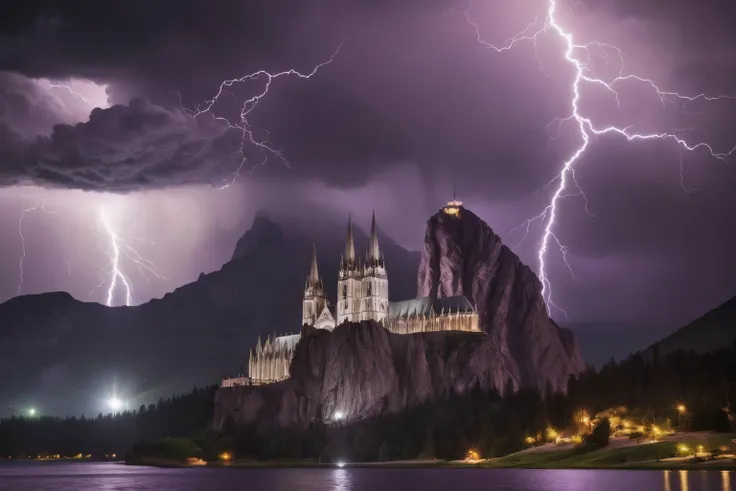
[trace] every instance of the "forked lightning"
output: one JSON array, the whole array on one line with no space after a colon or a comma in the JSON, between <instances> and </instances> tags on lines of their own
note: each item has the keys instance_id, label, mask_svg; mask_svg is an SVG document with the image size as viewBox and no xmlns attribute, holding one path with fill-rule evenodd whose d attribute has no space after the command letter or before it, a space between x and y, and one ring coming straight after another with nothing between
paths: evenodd
<instances>
[{"instance_id":1,"label":"forked lightning","mask_svg":"<svg viewBox=\"0 0 736 491\"><path fill-rule=\"evenodd\" d=\"M472 20L469 11L464 12L467 22L474 28L478 42L499 53L510 50L525 40L536 44L540 36L551 32L563 39L565 48L563 54L565 61L573 67L575 75L571 84L571 102L569 115L555 121L560 125L571 120L578 129L582 141L564 163L559 173L551 182L558 182L557 186L548 204L541 213L528 219L520 227L525 227L528 234L530 224L539 221L543 223L543 234L538 252L539 276L542 286L542 294L548 309L552 306L567 316L566 312L554 304L545 260L550 242L556 243L568 268L572 272L567 259L567 249L560 241L555 232L559 201L569 195L566 190L570 184L574 185L585 200L587 209L587 199L575 179L574 165L582 156L590 144L593 135L616 134L628 140L669 140L686 151L705 150L711 157L724 161L736 151L736 146L724 151L716 151L708 142L691 143L673 133L639 133L632 130L631 126L626 127L597 125L590 116L585 115L580 111L581 88L587 84L600 86L614 96L618 104L619 96L617 88L622 81L638 82L656 93L663 105L673 102L702 101L716 101L736 98L728 95L709 96L705 94L685 95L672 91L662 89L651 79L633 74L624 74L623 53L616 46L596 41L580 44L575 41L573 33L565 28L558 20L558 0L549 0L543 22L535 21L509 40L506 44L498 46L483 40L477 23ZM590 63L596 53L608 61L609 55L616 55L620 64L618 76L609 80L598 77ZM680 169L682 179L682 161ZM685 188L681 178L681 186Z\"/></svg>"}]
</instances>

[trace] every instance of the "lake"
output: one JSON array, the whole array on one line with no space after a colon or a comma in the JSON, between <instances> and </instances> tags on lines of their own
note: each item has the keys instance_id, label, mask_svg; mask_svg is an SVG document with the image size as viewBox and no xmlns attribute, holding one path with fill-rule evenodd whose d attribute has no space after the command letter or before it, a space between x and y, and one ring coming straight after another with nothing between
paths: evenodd
<instances>
[{"instance_id":1,"label":"lake","mask_svg":"<svg viewBox=\"0 0 736 491\"><path fill-rule=\"evenodd\" d=\"M73 490L78 491L226 491L237 490L260 491L436 491L444 490L461 491L485 490L536 491L736 491L734 483L735 471L658 471L491 469L217 469L198 468L168 469L128 466L106 463L25 462L0 464L0 490L47 491Z\"/></svg>"}]
</instances>

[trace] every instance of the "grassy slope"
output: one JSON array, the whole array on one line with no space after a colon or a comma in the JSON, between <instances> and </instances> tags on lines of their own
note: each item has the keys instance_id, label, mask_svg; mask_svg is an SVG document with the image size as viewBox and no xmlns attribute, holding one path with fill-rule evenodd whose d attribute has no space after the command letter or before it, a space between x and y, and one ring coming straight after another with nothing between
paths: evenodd
<instances>
[{"instance_id":1,"label":"grassy slope","mask_svg":"<svg viewBox=\"0 0 736 491\"><path fill-rule=\"evenodd\" d=\"M488 461L487 466L492 467L547 468L618 468L625 467L648 468L679 468L697 465L709 468L734 467L734 461L730 459L714 462L696 464L692 462L680 460L674 461L658 461L658 459L666 459L676 454L678 445L684 444L691 448L695 448L699 445L703 445L706 450L726 446L732 448L732 440L736 435L730 434L711 434L701 438L687 439L678 442L670 441L629 446L609 447L592 451L571 448L556 450L534 452L524 451Z\"/></svg>"}]
</instances>

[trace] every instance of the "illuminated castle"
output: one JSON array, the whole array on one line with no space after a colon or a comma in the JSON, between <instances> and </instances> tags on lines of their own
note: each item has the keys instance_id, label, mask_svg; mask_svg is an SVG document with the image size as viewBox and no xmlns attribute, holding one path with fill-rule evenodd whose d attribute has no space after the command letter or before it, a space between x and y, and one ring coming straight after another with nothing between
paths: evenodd
<instances>
[{"instance_id":1,"label":"illuminated castle","mask_svg":"<svg viewBox=\"0 0 736 491\"><path fill-rule=\"evenodd\" d=\"M380 323L389 331L398 334L409 334L440 331L479 331L479 317L473 306L465 296L458 296L436 299L425 297L396 302L388 302L388 279L384 259L380 250L375 217L375 213L372 220L368 250L362 259L356 256L351 218L348 222L346 245L340 261L337 302L334 306L330 305L318 270L316 247L313 248L309 272L305 284L303 300L302 325L307 325L320 329L332 330L345 322L358 322L372 320ZM242 385L259 385L280 381L289 377L289 368L300 334L291 334L267 339L262 346L260 339L255 349L250 351L248 374L223 380L222 387ZM442 210L447 214L456 216L461 212L462 203L453 199Z\"/></svg>"}]
</instances>

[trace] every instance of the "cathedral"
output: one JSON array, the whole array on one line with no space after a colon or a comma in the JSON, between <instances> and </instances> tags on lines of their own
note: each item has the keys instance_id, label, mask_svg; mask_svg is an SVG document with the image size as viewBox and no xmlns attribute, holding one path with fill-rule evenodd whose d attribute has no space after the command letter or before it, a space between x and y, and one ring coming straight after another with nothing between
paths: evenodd
<instances>
[{"instance_id":1,"label":"cathedral","mask_svg":"<svg viewBox=\"0 0 736 491\"><path fill-rule=\"evenodd\" d=\"M358 322L372 320L382 324L389 331L398 334L410 334L439 331L480 331L478 315L470 301L464 296L459 296L436 299L425 297L396 302L388 302L388 278L383 255L380 251L375 215L372 220L368 249L362 259L355 252L352 223L349 217L345 250L341 257L338 278L338 294L334 306L328 301L318 269L316 247L313 248L309 271L305 284L303 300L302 323L320 329L332 330L345 322ZM262 345L260 339L255 349L250 351L247 375L242 373L237 377L227 378L222 381L223 388L241 385L259 385L277 382L289 378L289 368L300 334L292 334L267 339ZM453 200L442 210L451 215L462 207L462 203Z\"/></svg>"}]
</instances>

